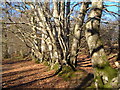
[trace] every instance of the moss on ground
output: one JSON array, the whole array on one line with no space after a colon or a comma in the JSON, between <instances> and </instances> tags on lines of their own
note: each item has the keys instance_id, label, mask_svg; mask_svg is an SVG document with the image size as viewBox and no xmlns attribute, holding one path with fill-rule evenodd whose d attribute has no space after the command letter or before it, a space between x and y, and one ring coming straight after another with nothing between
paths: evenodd
<instances>
[{"instance_id":1,"label":"moss on ground","mask_svg":"<svg viewBox=\"0 0 120 90\"><path fill-rule=\"evenodd\" d=\"M14 57L10 58L10 59L15 60L24 60L24 58L20 56L18 56Z\"/></svg>"},{"instance_id":2,"label":"moss on ground","mask_svg":"<svg viewBox=\"0 0 120 90\"><path fill-rule=\"evenodd\" d=\"M94 83L96 82L92 82L92 84L88 87L86 88L91 89L95 89L96 88Z\"/></svg>"},{"instance_id":3,"label":"moss on ground","mask_svg":"<svg viewBox=\"0 0 120 90\"><path fill-rule=\"evenodd\" d=\"M80 84L82 78L86 78L85 77L88 73L85 72L81 70L73 71L73 69L69 66L65 66L65 64L62 68L62 71L58 73L58 77L60 77L66 81L70 82L70 86L75 87L75 86ZM54 71L58 70L59 66L59 63L56 63L53 67L52 69L56 70ZM46 62L44 60L44 63L43 61L44 65L49 67L49 70L51 70L51 69L50 65Z\"/></svg>"},{"instance_id":4,"label":"moss on ground","mask_svg":"<svg viewBox=\"0 0 120 90\"><path fill-rule=\"evenodd\" d=\"M59 66L59 63L56 63L53 67L54 70L58 70Z\"/></svg>"},{"instance_id":5,"label":"moss on ground","mask_svg":"<svg viewBox=\"0 0 120 90\"><path fill-rule=\"evenodd\" d=\"M110 80L115 77L117 76L117 70L113 68L109 65L105 65L107 66L103 66L105 67L101 69L97 68L96 69L97 72L99 72L103 73L104 71L104 75L108 76L108 77Z\"/></svg>"},{"instance_id":6,"label":"moss on ground","mask_svg":"<svg viewBox=\"0 0 120 90\"><path fill-rule=\"evenodd\" d=\"M76 71L73 71L71 67L67 66L63 66L63 67L62 71L57 75L63 78L63 79L67 81L73 79L74 77L78 77L78 74L75 73L82 72L80 70ZM80 76L80 75L79 74L79 76Z\"/></svg>"},{"instance_id":7,"label":"moss on ground","mask_svg":"<svg viewBox=\"0 0 120 90\"><path fill-rule=\"evenodd\" d=\"M35 59L35 63L40 64L39 60L37 59Z\"/></svg>"},{"instance_id":8,"label":"moss on ground","mask_svg":"<svg viewBox=\"0 0 120 90\"><path fill-rule=\"evenodd\" d=\"M101 88L112 88L111 84L110 86L111 80L115 77L117 77L117 73L118 71L110 66L111 65L105 65L104 68L100 69L102 68L95 68L96 74L96 79L100 80L99 81L99 86ZM102 75L108 77L108 82L105 84L101 83L100 81L103 81L101 80L102 78L101 77Z\"/></svg>"},{"instance_id":9,"label":"moss on ground","mask_svg":"<svg viewBox=\"0 0 120 90\"><path fill-rule=\"evenodd\" d=\"M58 72L58 76L63 78L63 79L67 81L72 79L73 78L79 76L75 73L82 72L80 70L76 71L73 71L71 67L67 66L63 66L62 69L62 70L59 74ZM59 63L56 63L53 67L52 69L57 70L58 70L59 66ZM51 68L49 64L48 63L44 61L44 63L43 61L44 65L49 67L49 70Z\"/></svg>"},{"instance_id":10,"label":"moss on ground","mask_svg":"<svg viewBox=\"0 0 120 90\"><path fill-rule=\"evenodd\" d=\"M82 78L82 75L78 74L79 73L84 72L80 70L74 71L73 70L70 66L63 66L62 69L62 71L58 73L58 76L62 78L66 81L68 81L72 80L72 79L77 77ZM52 69L56 71L56 69L57 71L59 67L59 63L56 63L53 67ZM45 66L48 66L50 70L51 70L51 69L50 65L46 62L45 61L43 62Z\"/></svg>"},{"instance_id":11,"label":"moss on ground","mask_svg":"<svg viewBox=\"0 0 120 90\"><path fill-rule=\"evenodd\" d=\"M43 63L45 66L49 66L48 62L44 61Z\"/></svg>"}]
</instances>

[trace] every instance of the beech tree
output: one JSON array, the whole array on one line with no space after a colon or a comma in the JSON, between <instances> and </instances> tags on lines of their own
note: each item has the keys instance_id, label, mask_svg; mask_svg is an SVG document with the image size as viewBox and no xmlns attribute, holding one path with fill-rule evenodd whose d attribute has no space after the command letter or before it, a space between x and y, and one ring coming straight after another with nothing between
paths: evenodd
<instances>
[{"instance_id":1,"label":"beech tree","mask_svg":"<svg viewBox=\"0 0 120 90\"><path fill-rule=\"evenodd\" d=\"M99 34L102 11L105 10L110 13L115 14L119 16L119 14L114 12L110 12L105 8L103 4L103 0L94 0L90 1L88 0L85 2L78 2L73 5L71 5L70 0L64 1L66 0L62 0L58 2L54 0L50 3L49 0L45 0L44 2L38 2L40 1L33 2L11 3L6 0L5 4L9 5L10 9L12 9L16 11L14 12L19 12L21 17L20 17L19 21L16 21L12 19L12 15L7 18L11 21L9 22L11 23L3 22L5 24L9 24L13 25L14 24L18 29L15 31L11 31L15 34L25 43L27 47L31 49L31 55L33 58L33 60L35 60L40 63L45 62L51 66L51 70L55 66L57 65L59 73L64 67L64 66L72 68L72 70L76 71L77 62L77 58L81 41L82 31L86 33L83 35L87 38L86 39L89 49L92 60L91 60L94 70L94 76L96 88L113 88L118 87L118 81L117 70L112 68L109 63L104 50L104 47L100 38L100 34ZM74 13L74 8L79 5L80 5L78 12L79 12L78 16L76 17L71 15ZM29 26L31 29L27 32L21 28L20 29L19 23L21 26L24 25ZM71 28L71 25L73 19L74 21L74 28ZM26 21L22 20L23 16L27 18ZM7 10L3 8L4 11L9 11ZM18 34L19 31L19 36Z\"/></svg>"},{"instance_id":2,"label":"beech tree","mask_svg":"<svg viewBox=\"0 0 120 90\"><path fill-rule=\"evenodd\" d=\"M117 77L117 71L110 66L104 50L104 48L99 36L100 22L101 16L102 14L103 4L102 0L97 0L99 1L95 2L93 0L92 5L92 10L91 10L89 15L88 18L88 19L85 26L85 34L86 38L89 48L92 59L92 64L95 72L94 73L95 77L95 81L98 88L110 88L110 87L115 85L113 85L114 83L112 82L117 82L118 78Z\"/></svg>"}]
</instances>

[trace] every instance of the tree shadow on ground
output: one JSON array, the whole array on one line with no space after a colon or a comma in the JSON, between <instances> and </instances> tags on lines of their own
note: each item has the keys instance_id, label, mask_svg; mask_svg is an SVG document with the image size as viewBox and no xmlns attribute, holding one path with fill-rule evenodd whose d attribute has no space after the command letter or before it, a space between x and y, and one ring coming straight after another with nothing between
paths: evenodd
<instances>
[{"instance_id":1,"label":"tree shadow on ground","mask_svg":"<svg viewBox=\"0 0 120 90\"><path fill-rule=\"evenodd\" d=\"M92 65L90 56L85 55L87 56L85 57L79 57L77 61L77 67L81 68L86 67L90 68L88 67L90 67L91 69Z\"/></svg>"},{"instance_id":2,"label":"tree shadow on ground","mask_svg":"<svg viewBox=\"0 0 120 90\"><path fill-rule=\"evenodd\" d=\"M110 60L116 57L116 55L113 56L107 59Z\"/></svg>"},{"instance_id":3,"label":"tree shadow on ground","mask_svg":"<svg viewBox=\"0 0 120 90\"><path fill-rule=\"evenodd\" d=\"M82 69L86 71L84 72L87 72L88 73L85 78L83 78L81 83L79 83L81 84L76 87L75 88L75 89L86 88L91 85L94 79L94 75L91 73L94 73L90 71L92 71L92 68L91 57L87 55L84 57L82 57L82 56L78 58L78 62L77 60L78 64L77 65L78 69ZM85 69L85 68L86 68L87 69ZM89 70L89 71L88 72L88 70Z\"/></svg>"},{"instance_id":4,"label":"tree shadow on ground","mask_svg":"<svg viewBox=\"0 0 120 90\"><path fill-rule=\"evenodd\" d=\"M23 78L31 76L42 73L43 72L47 72L45 69L44 71L35 73L29 75L21 76L17 78L11 80L5 81L3 81L3 83L7 83L21 79L23 79Z\"/></svg>"},{"instance_id":5,"label":"tree shadow on ground","mask_svg":"<svg viewBox=\"0 0 120 90\"><path fill-rule=\"evenodd\" d=\"M11 64L23 62L31 61L33 59L26 59L24 60L19 60L13 61L11 60L7 61L7 60L2 62L2 64L5 64L3 65L7 64Z\"/></svg>"},{"instance_id":6,"label":"tree shadow on ground","mask_svg":"<svg viewBox=\"0 0 120 90\"><path fill-rule=\"evenodd\" d=\"M93 83L94 75L90 73L88 74L87 75L82 81L81 84L74 88L76 89L85 88L91 85L92 81Z\"/></svg>"},{"instance_id":7,"label":"tree shadow on ground","mask_svg":"<svg viewBox=\"0 0 120 90\"><path fill-rule=\"evenodd\" d=\"M2 73L2 77L6 77L11 76L18 74L25 73L23 72L28 72L28 73L33 71L42 69L43 68L39 68L37 69L31 69L19 71L11 72L3 74Z\"/></svg>"},{"instance_id":8,"label":"tree shadow on ground","mask_svg":"<svg viewBox=\"0 0 120 90\"><path fill-rule=\"evenodd\" d=\"M6 89L10 89L15 88L13 89L18 88L22 88L20 87L30 85L38 81L44 80L52 77L56 75L53 75L49 74L51 75L44 78L38 79L25 83L12 86L6 88Z\"/></svg>"},{"instance_id":9,"label":"tree shadow on ground","mask_svg":"<svg viewBox=\"0 0 120 90\"><path fill-rule=\"evenodd\" d=\"M31 81L29 81L22 83L16 84L18 85L8 86L7 89L23 88L22 87L30 86L35 83L39 81L40 82L43 80L50 78L56 75L52 74L49 74L46 76L44 76L44 78L35 79ZM76 87L77 88L85 87L89 86L92 82L93 78L93 74L91 74L89 73L86 77L82 79L81 84ZM28 69L30 70L26 70L14 72L4 74L3 76L6 77L14 75L23 73L24 72L34 71L36 69ZM12 80L6 81L4 81L8 83L9 82L13 82L19 79L23 79L24 77L28 77L39 73L40 72L36 73L30 75L22 76ZM88 60L89 57L86 57L85 59L84 57L80 63L83 64L81 65L86 64L90 62L86 62L86 60L89 61L90 61L90 59ZM91 65L85 66L78 65L80 66L78 67L91 67ZM84 62L86 63L81 63L82 62ZM39 69L41 69L40 67ZM84 70L83 68L82 70Z\"/></svg>"}]
</instances>

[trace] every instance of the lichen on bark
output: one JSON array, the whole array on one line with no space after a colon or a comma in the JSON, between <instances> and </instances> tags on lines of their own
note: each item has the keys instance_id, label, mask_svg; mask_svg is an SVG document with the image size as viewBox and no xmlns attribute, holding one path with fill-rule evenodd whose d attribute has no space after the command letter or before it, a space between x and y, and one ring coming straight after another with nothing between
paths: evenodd
<instances>
[{"instance_id":1,"label":"lichen on bark","mask_svg":"<svg viewBox=\"0 0 120 90\"><path fill-rule=\"evenodd\" d=\"M88 19L85 26L85 35L88 45L92 59L92 63L94 70L94 76L96 88L113 88L115 85L113 81L115 81L115 83L119 83L113 79L117 78L117 70L116 70L110 66L109 62L106 56L104 49L104 47L101 40L99 35L100 23L101 16L102 14L103 4L102 0L97 0L97 2L92 1L92 8L88 17Z\"/></svg>"}]
</instances>

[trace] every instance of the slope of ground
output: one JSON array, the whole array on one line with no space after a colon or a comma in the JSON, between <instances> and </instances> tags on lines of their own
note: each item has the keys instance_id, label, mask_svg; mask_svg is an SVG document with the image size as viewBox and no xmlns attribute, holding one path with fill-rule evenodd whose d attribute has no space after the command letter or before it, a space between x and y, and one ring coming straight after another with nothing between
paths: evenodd
<instances>
[{"instance_id":1,"label":"slope of ground","mask_svg":"<svg viewBox=\"0 0 120 90\"><path fill-rule=\"evenodd\" d=\"M80 70L82 69L84 71L80 72L75 73L79 76L73 78L72 80L68 81L63 80L63 78L57 76L51 76L56 72L53 70L49 70L48 67L43 64L37 64L30 60L31 59L23 60L13 60L9 59L3 60L3 66L2 64L3 69L2 76L2 87L4 88L8 88L12 89L17 88L84 88L89 87L93 80L93 71L91 65L90 59L87 55L83 55L78 57L78 65L77 69Z\"/></svg>"}]
</instances>

